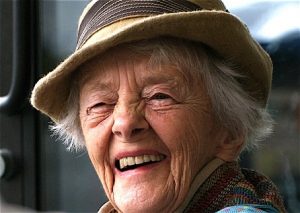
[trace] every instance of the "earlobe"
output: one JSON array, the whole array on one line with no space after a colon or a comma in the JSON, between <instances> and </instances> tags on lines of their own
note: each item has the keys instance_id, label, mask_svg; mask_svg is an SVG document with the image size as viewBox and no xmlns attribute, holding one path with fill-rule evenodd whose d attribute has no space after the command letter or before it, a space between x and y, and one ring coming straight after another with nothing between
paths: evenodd
<instances>
[{"instance_id":1,"label":"earlobe","mask_svg":"<svg viewBox=\"0 0 300 213\"><path fill-rule=\"evenodd\" d=\"M217 157L227 162L229 162L233 161L237 159L243 147L244 143L244 136L240 136L240 137L232 139L231 137L228 137L223 140L221 140L219 145L216 148L216 157Z\"/></svg>"}]
</instances>

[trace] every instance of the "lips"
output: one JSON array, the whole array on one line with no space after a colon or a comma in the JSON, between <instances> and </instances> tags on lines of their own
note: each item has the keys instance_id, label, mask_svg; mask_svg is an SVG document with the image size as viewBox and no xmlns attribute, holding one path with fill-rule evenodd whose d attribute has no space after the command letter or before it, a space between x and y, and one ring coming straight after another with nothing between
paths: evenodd
<instances>
[{"instance_id":1,"label":"lips","mask_svg":"<svg viewBox=\"0 0 300 213\"><path fill-rule=\"evenodd\" d=\"M121 158L118 160L116 160L115 164L116 168L122 172L125 171L135 169L142 166L159 162L166 158L165 157L165 156L161 154L157 154L153 155L154 154L149 155L145 154L146 155L133 156L129 156Z\"/></svg>"}]
</instances>

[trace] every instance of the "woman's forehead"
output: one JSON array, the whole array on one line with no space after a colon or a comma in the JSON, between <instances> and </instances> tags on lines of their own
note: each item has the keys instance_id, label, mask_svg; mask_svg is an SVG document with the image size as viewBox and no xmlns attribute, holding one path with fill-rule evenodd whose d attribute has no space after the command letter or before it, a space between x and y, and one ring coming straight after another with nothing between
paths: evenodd
<instances>
[{"instance_id":1,"label":"woman's forehead","mask_svg":"<svg viewBox=\"0 0 300 213\"><path fill-rule=\"evenodd\" d=\"M131 51L127 49L120 49L120 51L108 52L110 53L100 56L96 57L82 66L79 80L81 87L88 82L89 84L92 82L103 88L118 83L119 79L121 75L130 75L134 76L136 81L143 85L143 84L147 84L170 83L175 81L183 83L187 80L187 74L179 67L174 64L169 63L150 63L150 56L146 55L142 55L136 54Z\"/></svg>"},{"instance_id":2,"label":"woman's forehead","mask_svg":"<svg viewBox=\"0 0 300 213\"><path fill-rule=\"evenodd\" d=\"M138 89L138 88L142 89L149 86L160 85L165 85L171 87L176 87L180 85L183 87L187 86L187 82L178 71L171 68L166 67L161 69L153 69L150 71L142 68L140 69L134 69L118 70L114 69L108 70L108 69L98 70L90 73L86 79L86 81L81 84L81 88L84 88L90 91L109 91L114 90L114 91L118 90L121 84L127 82L134 88Z\"/></svg>"}]
</instances>

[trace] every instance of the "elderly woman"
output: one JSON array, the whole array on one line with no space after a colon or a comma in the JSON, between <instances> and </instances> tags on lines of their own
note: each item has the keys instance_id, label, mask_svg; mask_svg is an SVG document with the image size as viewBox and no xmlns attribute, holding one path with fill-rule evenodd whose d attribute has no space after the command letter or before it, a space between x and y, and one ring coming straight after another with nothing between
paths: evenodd
<instances>
[{"instance_id":1,"label":"elderly woman","mask_svg":"<svg viewBox=\"0 0 300 213\"><path fill-rule=\"evenodd\" d=\"M226 212L233 210L248 212L285 212L282 201L276 188L269 179L253 171L241 169L236 161L242 150L255 146L256 142L268 135L271 131L272 121L265 108L270 88L272 72L272 63L267 53L253 40L244 24L236 17L230 14L219 0L193 0L188 1L166 0L95 0L87 5L80 19L78 31L78 42L76 51L53 71L41 79L34 88L31 99L32 105L50 117L55 123L54 130L65 142L70 149L86 149L105 191L109 201L100 208L99 212Z\"/></svg>"}]
</instances>

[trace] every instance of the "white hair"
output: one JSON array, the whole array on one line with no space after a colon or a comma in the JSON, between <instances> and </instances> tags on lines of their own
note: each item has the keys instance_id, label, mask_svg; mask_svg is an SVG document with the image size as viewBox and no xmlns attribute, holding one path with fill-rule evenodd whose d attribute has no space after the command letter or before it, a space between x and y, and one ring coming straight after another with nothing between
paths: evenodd
<instances>
[{"instance_id":1,"label":"white hair","mask_svg":"<svg viewBox=\"0 0 300 213\"><path fill-rule=\"evenodd\" d=\"M220 58L207 47L202 44L175 38L159 38L155 39L126 44L115 48L125 48L137 55L146 55L150 56L149 63L150 66L158 66L164 64L175 65L184 74L188 73L194 78L200 78L205 85L212 104L213 113L216 121L221 126L229 131L233 138L244 136L245 140L244 148L248 149L257 146L259 141L268 136L272 131L273 120L265 107L247 93L238 81L246 77L241 75L231 63ZM75 77L74 83L70 89L70 93L67 102L67 114L57 123L51 126L53 133L66 144L69 150L79 150L84 149L85 145L79 118L79 84ZM80 73L79 69L76 73Z\"/></svg>"}]
</instances>

